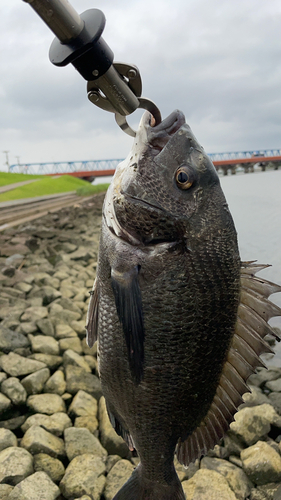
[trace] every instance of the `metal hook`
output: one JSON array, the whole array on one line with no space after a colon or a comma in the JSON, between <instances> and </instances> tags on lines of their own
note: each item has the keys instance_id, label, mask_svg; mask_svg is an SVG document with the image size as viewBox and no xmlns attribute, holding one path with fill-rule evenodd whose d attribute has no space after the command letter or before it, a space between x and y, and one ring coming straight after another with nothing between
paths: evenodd
<instances>
[{"instance_id":1,"label":"metal hook","mask_svg":"<svg viewBox=\"0 0 281 500\"><path fill-rule=\"evenodd\" d=\"M162 120L160 111L157 107L154 102L146 98L139 97L138 100L139 100L139 104L138 109L144 109L150 112L153 116L155 120L155 125L158 125ZM126 116L124 116L118 113L115 113L115 119L120 128L126 133L131 136L134 137L136 136L136 131L133 130L127 122Z\"/></svg>"}]
</instances>

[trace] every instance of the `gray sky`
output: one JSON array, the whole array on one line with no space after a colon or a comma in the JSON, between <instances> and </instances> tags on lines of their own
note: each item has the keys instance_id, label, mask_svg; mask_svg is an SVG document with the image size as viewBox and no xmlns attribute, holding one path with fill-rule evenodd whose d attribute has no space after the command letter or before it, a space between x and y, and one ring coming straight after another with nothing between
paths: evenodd
<instances>
[{"instance_id":1,"label":"gray sky","mask_svg":"<svg viewBox=\"0 0 281 500\"><path fill-rule=\"evenodd\" d=\"M72 0L72 5L80 13L89 8L100 8L104 13L107 20L103 37L114 52L114 60L136 64L142 73L143 95L155 101L164 117L176 108L181 109L199 141L208 152L234 151L281 147L281 0L143 0ZM126 157L133 140L121 131L115 123L113 115L99 109L87 100L86 83L71 65L60 69L52 65L48 57L49 46L54 36L29 5L20 0L2 0L0 24L0 169L4 169L4 150L9 150L10 163L16 163L16 154L24 162L32 162L118 158ZM136 126L141 114L138 110L128 121Z\"/></svg>"}]
</instances>

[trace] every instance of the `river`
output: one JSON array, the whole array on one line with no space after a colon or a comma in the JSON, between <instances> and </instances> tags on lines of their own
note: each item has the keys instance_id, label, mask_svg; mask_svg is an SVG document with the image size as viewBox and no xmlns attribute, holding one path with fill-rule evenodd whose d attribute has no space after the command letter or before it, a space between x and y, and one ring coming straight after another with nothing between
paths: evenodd
<instances>
[{"instance_id":1,"label":"river","mask_svg":"<svg viewBox=\"0 0 281 500\"><path fill-rule=\"evenodd\" d=\"M265 172L258 171L254 173L230 175L226 176L220 178L222 187L229 205L238 234L239 247L242 260L256 260L260 263L267 264L271 264L271 267L266 269L259 273L258 275L275 282L281 285L281 170L274 171L269 170ZM270 365L281 366L281 343L277 343L274 349L276 353L275 357L269 356L267 362ZM281 293L276 293L269 298L281 308ZM277 326L281 329L281 318L274 318L269 322L273 326Z\"/></svg>"}]
</instances>

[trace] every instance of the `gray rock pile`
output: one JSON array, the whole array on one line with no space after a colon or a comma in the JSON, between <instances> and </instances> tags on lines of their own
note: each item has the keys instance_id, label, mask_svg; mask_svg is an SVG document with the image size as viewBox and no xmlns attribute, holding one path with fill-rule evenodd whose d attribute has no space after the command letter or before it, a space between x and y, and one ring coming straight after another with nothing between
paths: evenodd
<instances>
[{"instance_id":1,"label":"gray rock pile","mask_svg":"<svg viewBox=\"0 0 281 500\"><path fill-rule=\"evenodd\" d=\"M0 233L0 500L111 500L139 462L112 428L107 415L97 370L96 347L88 348L85 341L85 323L90 291L95 278L103 196L99 195L88 202L50 214L37 220ZM252 394L248 394L225 439L200 461L185 468L175 460L176 468L188 500L274 500L281 500L281 368L272 368L267 371L262 369L251 378Z\"/></svg>"}]
</instances>

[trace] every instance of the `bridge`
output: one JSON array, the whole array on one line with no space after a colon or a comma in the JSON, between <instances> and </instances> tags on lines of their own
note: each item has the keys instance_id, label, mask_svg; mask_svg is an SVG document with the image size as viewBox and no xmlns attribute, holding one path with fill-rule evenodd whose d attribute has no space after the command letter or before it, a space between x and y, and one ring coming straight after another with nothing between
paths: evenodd
<instances>
[{"instance_id":1,"label":"bridge","mask_svg":"<svg viewBox=\"0 0 281 500\"><path fill-rule=\"evenodd\" d=\"M93 160L79 161L57 162L33 163L23 163L11 165L9 171L16 173L37 174L57 176L62 175L70 175L82 178L91 182L94 178L102 176L112 176L117 166L123 159L107 159L103 160ZM236 152L212 153L208 155L213 162L217 170L222 170L225 176L230 171L234 175L238 167L242 167L246 173L252 171L255 164L259 164L263 171L270 163L272 167L276 169L281 165L281 149L264 149L266 150Z\"/></svg>"}]
</instances>

